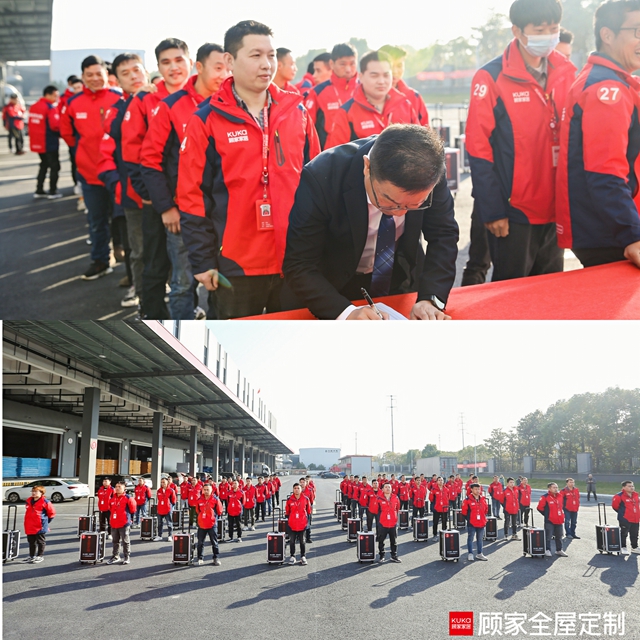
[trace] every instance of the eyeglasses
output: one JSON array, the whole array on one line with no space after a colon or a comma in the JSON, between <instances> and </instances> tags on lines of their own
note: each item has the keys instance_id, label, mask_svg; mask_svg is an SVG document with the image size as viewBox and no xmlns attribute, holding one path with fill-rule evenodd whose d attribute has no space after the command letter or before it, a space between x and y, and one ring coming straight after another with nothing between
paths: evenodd
<instances>
[{"instance_id":1,"label":"eyeglasses","mask_svg":"<svg viewBox=\"0 0 640 640\"><path fill-rule=\"evenodd\" d=\"M629 30L634 32L634 36L636 39L640 40L640 27L628 27L626 28L622 27L618 30L620 31L625 30Z\"/></svg>"},{"instance_id":2,"label":"eyeglasses","mask_svg":"<svg viewBox=\"0 0 640 640\"><path fill-rule=\"evenodd\" d=\"M384 207L380 205L375 189L373 185L373 181L370 172L369 176L371 188L374 198L375 205L382 213L388 212L412 210L425 210L431 208L433 199L433 189L425 201L419 207L412 207L400 206Z\"/></svg>"}]
</instances>

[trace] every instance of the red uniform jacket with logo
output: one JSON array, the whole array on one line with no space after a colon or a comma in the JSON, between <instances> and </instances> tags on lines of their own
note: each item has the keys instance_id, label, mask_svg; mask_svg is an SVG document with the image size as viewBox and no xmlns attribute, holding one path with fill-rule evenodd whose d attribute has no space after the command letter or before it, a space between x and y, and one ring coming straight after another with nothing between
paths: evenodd
<instances>
[{"instance_id":1,"label":"red uniform jacket with logo","mask_svg":"<svg viewBox=\"0 0 640 640\"><path fill-rule=\"evenodd\" d=\"M509 514L514 515L519 512L519 493L518 488L514 486L512 490L509 486L505 487L500 501L503 505L505 512Z\"/></svg>"},{"instance_id":2,"label":"red uniform jacket with logo","mask_svg":"<svg viewBox=\"0 0 640 640\"><path fill-rule=\"evenodd\" d=\"M230 485L227 481L222 481L218 487L218 495L221 500L227 500L232 487Z\"/></svg>"},{"instance_id":3,"label":"red uniform jacket with logo","mask_svg":"<svg viewBox=\"0 0 640 640\"><path fill-rule=\"evenodd\" d=\"M25 509L24 526L26 535L45 534L49 531L49 523L55 517L56 513L55 509L50 501L43 496L36 500L30 496L25 502Z\"/></svg>"},{"instance_id":4,"label":"red uniform jacket with logo","mask_svg":"<svg viewBox=\"0 0 640 640\"><path fill-rule=\"evenodd\" d=\"M171 513L173 506L176 502L176 495L173 489L169 486L165 489L161 487L156 491L157 509L158 515L166 515Z\"/></svg>"},{"instance_id":5,"label":"red uniform jacket with logo","mask_svg":"<svg viewBox=\"0 0 640 640\"><path fill-rule=\"evenodd\" d=\"M442 488L436 485L430 492L430 501L433 505L434 510L441 513L445 513L448 512L450 499L448 489L443 484Z\"/></svg>"},{"instance_id":6,"label":"red uniform jacket with logo","mask_svg":"<svg viewBox=\"0 0 640 640\"><path fill-rule=\"evenodd\" d=\"M392 493L388 501L383 495L378 497L378 521L380 525L386 528L392 528L397 525L398 517L398 512L400 508L400 503L398 497Z\"/></svg>"},{"instance_id":7,"label":"red uniform jacket with logo","mask_svg":"<svg viewBox=\"0 0 640 640\"><path fill-rule=\"evenodd\" d=\"M245 497L244 501L244 505L247 509L251 509L255 507L256 503L256 487L253 485L249 486L248 484L243 490Z\"/></svg>"},{"instance_id":8,"label":"red uniform jacket with logo","mask_svg":"<svg viewBox=\"0 0 640 640\"><path fill-rule=\"evenodd\" d=\"M499 481L495 481L490 484L488 488L488 492L496 501L502 502L502 500L504 489L502 485Z\"/></svg>"},{"instance_id":9,"label":"red uniform jacket with logo","mask_svg":"<svg viewBox=\"0 0 640 640\"><path fill-rule=\"evenodd\" d=\"M105 115L114 102L121 99L122 94L108 87L94 92L85 87L83 91L71 97L62 110L60 122L60 133L69 147L75 147L75 157L78 176L81 182L93 185L104 185L98 176L98 168L101 158L100 145L104 132L103 127Z\"/></svg>"},{"instance_id":10,"label":"red uniform jacket with logo","mask_svg":"<svg viewBox=\"0 0 640 640\"><path fill-rule=\"evenodd\" d=\"M624 490L612 498L612 508L617 512L619 521L624 520L629 523L640 523L640 503L639 494L635 491L629 496Z\"/></svg>"},{"instance_id":11,"label":"red uniform jacket with logo","mask_svg":"<svg viewBox=\"0 0 640 640\"><path fill-rule=\"evenodd\" d=\"M98 509L102 512L109 511L110 507L110 501L115 492L114 488L110 485L107 489L103 485L98 489L97 493Z\"/></svg>"},{"instance_id":12,"label":"red uniform jacket with logo","mask_svg":"<svg viewBox=\"0 0 640 640\"><path fill-rule=\"evenodd\" d=\"M327 149L375 134L379 134L388 126L392 124L420 124L419 118L408 99L400 92L392 88L389 93L381 113L367 101L361 84L355 90L353 98L345 103L335 114L333 127L328 136L324 148Z\"/></svg>"},{"instance_id":13,"label":"red uniform jacket with logo","mask_svg":"<svg viewBox=\"0 0 640 640\"><path fill-rule=\"evenodd\" d=\"M563 524L565 520L563 505L563 498L558 492L555 496L550 492L543 495L538 503L537 510L544 515L545 520L555 525Z\"/></svg>"},{"instance_id":14,"label":"red uniform jacket with logo","mask_svg":"<svg viewBox=\"0 0 640 640\"><path fill-rule=\"evenodd\" d=\"M59 147L60 127L60 113L56 106L44 97L42 97L34 104L29 108L29 138L31 151L37 153L44 153L50 151L57 151Z\"/></svg>"},{"instance_id":15,"label":"red uniform jacket with logo","mask_svg":"<svg viewBox=\"0 0 640 640\"><path fill-rule=\"evenodd\" d=\"M202 494L202 489L203 483L199 482L195 485L191 485L188 495L188 503L190 507L195 507Z\"/></svg>"},{"instance_id":16,"label":"red uniform jacket with logo","mask_svg":"<svg viewBox=\"0 0 640 640\"><path fill-rule=\"evenodd\" d=\"M567 486L560 491L560 495L563 497L564 503L564 508L568 511L572 512L576 512L579 510L580 502L580 493L579 488L574 487L571 491Z\"/></svg>"},{"instance_id":17,"label":"red uniform jacket with logo","mask_svg":"<svg viewBox=\"0 0 640 640\"><path fill-rule=\"evenodd\" d=\"M290 529L295 532L302 531L306 529L308 521L308 515L310 515L312 511L311 503L307 497L302 493L298 499L292 494L287 500L285 507L285 515L287 516Z\"/></svg>"},{"instance_id":18,"label":"red uniform jacket with logo","mask_svg":"<svg viewBox=\"0 0 640 640\"><path fill-rule=\"evenodd\" d=\"M226 276L281 274L290 212L304 165L318 154L319 146L313 124L302 104L301 96L282 91L272 84L268 87L272 101L268 116L268 197L271 207L271 228L262 228L261 207L264 195L263 172L263 132L256 120L238 105L232 91L233 78L227 78L218 93L190 118L180 152L177 201L181 214L181 231L195 275L215 268Z\"/></svg>"},{"instance_id":19,"label":"red uniform jacket with logo","mask_svg":"<svg viewBox=\"0 0 640 640\"><path fill-rule=\"evenodd\" d=\"M110 509L110 524L112 528L120 528L132 525L132 516L136 511L136 502L134 497L130 497L126 493L120 496L114 494L111 498L109 503Z\"/></svg>"},{"instance_id":20,"label":"red uniform jacket with logo","mask_svg":"<svg viewBox=\"0 0 640 640\"><path fill-rule=\"evenodd\" d=\"M369 484L365 485L363 484L360 490L358 501L360 506L367 508L370 500L374 493L372 486Z\"/></svg>"},{"instance_id":21,"label":"red uniform jacket with logo","mask_svg":"<svg viewBox=\"0 0 640 640\"><path fill-rule=\"evenodd\" d=\"M401 501L409 501L411 492L411 487L409 483L405 482L403 483L401 482L398 487L398 496Z\"/></svg>"},{"instance_id":22,"label":"red uniform jacket with logo","mask_svg":"<svg viewBox=\"0 0 640 640\"><path fill-rule=\"evenodd\" d=\"M427 488L425 483L418 485L413 492L413 505L418 508L422 508L425 506L427 498Z\"/></svg>"},{"instance_id":23,"label":"red uniform jacket with logo","mask_svg":"<svg viewBox=\"0 0 640 640\"><path fill-rule=\"evenodd\" d=\"M146 503L151 497L151 492L149 488L146 484L142 486L136 485L134 492L136 504L140 506Z\"/></svg>"},{"instance_id":24,"label":"red uniform jacket with logo","mask_svg":"<svg viewBox=\"0 0 640 640\"><path fill-rule=\"evenodd\" d=\"M473 183L474 209L484 224L504 218L519 224L545 224L555 222L555 185L560 139L559 134L560 120L568 92L575 78L576 68L566 57L555 51L548 56L546 91L527 70L515 38L501 56L488 63L477 72L473 79L466 133L466 148L469 154Z\"/></svg>"},{"instance_id":25,"label":"red uniform jacket with logo","mask_svg":"<svg viewBox=\"0 0 640 640\"><path fill-rule=\"evenodd\" d=\"M640 192L638 180L640 175L640 80L626 72L615 62L603 54L593 53L570 90L563 117L557 185L557 217L556 221L559 246L565 248L622 248L640 240Z\"/></svg>"},{"instance_id":26,"label":"red uniform jacket with logo","mask_svg":"<svg viewBox=\"0 0 640 640\"><path fill-rule=\"evenodd\" d=\"M231 516L238 516L242 514L243 504L245 498L245 494L239 488L236 492L232 490L228 492L227 503L227 513Z\"/></svg>"},{"instance_id":27,"label":"red uniform jacket with logo","mask_svg":"<svg viewBox=\"0 0 640 640\"><path fill-rule=\"evenodd\" d=\"M477 500L473 495L469 495L462 503L462 513L467 519L468 523L477 528L485 527L488 513L488 506L487 501L483 495L479 496Z\"/></svg>"},{"instance_id":28,"label":"red uniform jacket with logo","mask_svg":"<svg viewBox=\"0 0 640 640\"><path fill-rule=\"evenodd\" d=\"M262 503L266 501L267 488L264 483L260 484L260 483L256 485L255 484L256 500L257 503Z\"/></svg>"},{"instance_id":29,"label":"red uniform jacket with logo","mask_svg":"<svg viewBox=\"0 0 640 640\"><path fill-rule=\"evenodd\" d=\"M316 84L313 75L309 73L305 73L302 80L295 85L298 90L305 98L309 92Z\"/></svg>"},{"instance_id":30,"label":"red uniform jacket with logo","mask_svg":"<svg viewBox=\"0 0 640 640\"><path fill-rule=\"evenodd\" d=\"M157 90L154 94L143 91L138 92L130 104L124 116L122 127L123 159L135 190L142 199L149 200L150 198L141 174L140 163L142 145L147 134L150 118L160 102L169 95L163 79L156 84Z\"/></svg>"},{"instance_id":31,"label":"red uniform jacket with logo","mask_svg":"<svg viewBox=\"0 0 640 640\"><path fill-rule=\"evenodd\" d=\"M196 507L198 518L198 527L204 529L210 529L216 525L217 516L221 516L223 511L221 502L215 495L211 494L210 498L206 498L203 494L198 500Z\"/></svg>"},{"instance_id":32,"label":"red uniform jacket with logo","mask_svg":"<svg viewBox=\"0 0 640 640\"><path fill-rule=\"evenodd\" d=\"M179 485L180 492L180 496L182 500L188 500L189 495L191 487L190 483L186 480L182 480L184 481Z\"/></svg>"},{"instance_id":33,"label":"red uniform jacket with logo","mask_svg":"<svg viewBox=\"0 0 640 640\"><path fill-rule=\"evenodd\" d=\"M521 506L526 506L526 507L530 506L531 502L531 487L528 483L527 485L522 484L518 486L519 496L519 501Z\"/></svg>"},{"instance_id":34,"label":"red uniform jacket with logo","mask_svg":"<svg viewBox=\"0 0 640 640\"><path fill-rule=\"evenodd\" d=\"M333 72L330 79L313 87L309 92L306 98L305 105L315 125L322 150L325 148L327 137L332 131L336 115L341 106L347 103L352 97L359 83L356 77L347 80L336 76Z\"/></svg>"}]
</instances>

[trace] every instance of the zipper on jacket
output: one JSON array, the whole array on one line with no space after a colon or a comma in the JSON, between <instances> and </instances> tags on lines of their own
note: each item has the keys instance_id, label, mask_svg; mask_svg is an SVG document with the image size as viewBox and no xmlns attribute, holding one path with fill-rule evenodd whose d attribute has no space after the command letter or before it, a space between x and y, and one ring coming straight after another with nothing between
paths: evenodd
<instances>
[{"instance_id":1,"label":"zipper on jacket","mask_svg":"<svg viewBox=\"0 0 640 640\"><path fill-rule=\"evenodd\" d=\"M283 166L285 163L285 158L281 143L279 132L276 128L274 136L275 140L275 145L276 159L278 166Z\"/></svg>"}]
</instances>

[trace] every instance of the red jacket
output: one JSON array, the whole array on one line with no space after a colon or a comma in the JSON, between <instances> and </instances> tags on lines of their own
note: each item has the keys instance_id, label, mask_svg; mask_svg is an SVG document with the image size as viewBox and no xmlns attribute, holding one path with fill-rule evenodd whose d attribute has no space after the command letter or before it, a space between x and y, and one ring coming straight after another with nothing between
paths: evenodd
<instances>
[{"instance_id":1,"label":"red jacket","mask_svg":"<svg viewBox=\"0 0 640 640\"><path fill-rule=\"evenodd\" d=\"M25 501L25 509L24 526L26 535L45 534L49 531L49 523L55 517L56 513L55 509L50 501L42 495L37 501L30 497Z\"/></svg>"},{"instance_id":2,"label":"red jacket","mask_svg":"<svg viewBox=\"0 0 640 640\"><path fill-rule=\"evenodd\" d=\"M339 486L341 493L346 494L347 494L348 488L348 480L344 477L342 481L341 481Z\"/></svg>"},{"instance_id":3,"label":"red jacket","mask_svg":"<svg viewBox=\"0 0 640 640\"><path fill-rule=\"evenodd\" d=\"M300 96L281 91L272 83L269 88L272 101L269 115L268 196L271 206L273 228L258 230L258 203L263 202L263 132L255 119L238 106L232 91L233 78L228 78L214 97L190 119L180 153L177 199L181 213L181 229L194 275L215 268L227 276L280 274L282 270L289 216L304 165L318 154L319 148L315 131Z\"/></svg>"},{"instance_id":4,"label":"red jacket","mask_svg":"<svg viewBox=\"0 0 640 640\"><path fill-rule=\"evenodd\" d=\"M238 489L237 491L229 491L228 494L227 513L231 516L237 516L241 515L243 507L243 503L245 500L245 495L242 491Z\"/></svg>"},{"instance_id":5,"label":"red jacket","mask_svg":"<svg viewBox=\"0 0 640 640\"><path fill-rule=\"evenodd\" d=\"M189 490L188 497L188 503L190 507L196 507L199 500L202 494L202 488L203 484L199 482L195 486L191 485Z\"/></svg>"},{"instance_id":6,"label":"red jacket","mask_svg":"<svg viewBox=\"0 0 640 640\"><path fill-rule=\"evenodd\" d=\"M353 484L352 490L351 499L354 500L358 501L360 492L362 486L360 482L356 483Z\"/></svg>"},{"instance_id":7,"label":"red jacket","mask_svg":"<svg viewBox=\"0 0 640 640\"><path fill-rule=\"evenodd\" d=\"M157 92L151 93L144 91L138 92L131 102L125 114L122 125L123 159L135 190L142 199L149 200L150 198L142 177L140 167L141 149L148 129L149 121L153 112L161 101L169 95L163 79L156 84Z\"/></svg>"},{"instance_id":8,"label":"red jacket","mask_svg":"<svg viewBox=\"0 0 640 640\"><path fill-rule=\"evenodd\" d=\"M149 488L145 485L141 486L136 484L134 492L136 504L139 506L146 504L147 500L151 498L151 492Z\"/></svg>"},{"instance_id":9,"label":"red jacket","mask_svg":"<svg viewBox=\"0 0 640 640\"><path fill-rule=\"evenodd\" d=\"M456 488L456 497L462 493L463 486L463 482L461 478L454 480L454 484Z\"/></svg>"},{"instance_id":10,"label":"red jacket","mask_svg":"<svg viewBox=\"0 0 640 640\"><path fill-rule=\"evenodd\" d=\"M602 54L593 53L570 90L563 115L557 183L557 224L558 244L564 248L622 248L640 240L640 192L638 185L640 174L640 148L637 142L640 132L640 80L624 71L617 63Z\"/></svg>"},{"instance_id":11,"label":"red jacket","mask_svg":"<svg viewBox=\"0 0 640 640\"><path fill-rule=\"evenodd\" d=\"M528 507L531 503L531 487L529 484L525 485L522 484L518 486L519 498L520 505Z\"/></svg>"},{"instance_id":12,"label":"red jacket","mask_svg":"<svg viewBox=\"0 0 640 640\"><path fill-rule=\"evenodd\" d=\"M441 513L447 513L449 508L449 503L450 497L447 489L445 485L441 488L437 486L432 489L430 495L430 501L433 505L434 510Z\"/></svg>"},{"instance_id":13,"label":"red jacket","mask_svg":"<svg viewBox=\"0 0 640 640\"><path fill-rule=\"evenodd\" d=\"M198 76L194 75L181 90L171 94L162 100L152 112L149 122L148 130L142 145L140 156L141 173L155 210L160 214L175 206L175 195L178 177L179 150L185 135L186 126L191 117L205 99L194 90Z\"/></svg>"},{"instance_id":14,"label":"red jacket","mask_svg":"<svg viewBox=\"0 0 640 640\"><path fill-rule=\"evenodd\" d=\"M474 208L484 224L508 217L513 223L530 224L547 224L555 221L555 181L560 119L568 91L575 78L575 67L566 57L554 50L548 58L548 75L546 92L527 70L518 46L518 42L515 38L501 56L488 63L476 73L473 79L466 133L466 148L469 154L473 183Z\"/></svg>"},{"instance_id":15,"label":"red jacket","mask_svg":"<svg viewBox=\"0 0 640 640\"><path fill-rule=\"evenodd\" d=\"M455 482L449 481L447 481L444 485L448 492L450 501L454 501L456 498L458 494L457 493L457 488Z\"/></svg>"},{"instance_id":16,"label":"red jacket","mask_svg":"<svg viewBox=\"0 0 640 640\"><path fill-rule=\"evenodd\" d=\"M543 495L538 503L537 510L544 515L545 520L555 525L563 524L565 520L563 505L563 498L560 493L553 495L550 492Z\"/></svg>"},{"instance_id":17,"label":"red jacket","mask_svg":"<svg viewBox=\"0 0 640 640\"><path fill-rule=\"evenodd\" d=\"M295 85L298 91L305 97L306 97L308 93L316 84L315 80L312 74L308 73L305 73L302 80Z\"/></svg>"},{"instance_id":18,"label":"red jacket","mask_svg":"<svg viewBox=\"0 0 640 640\"><path fill-rule=\"evenodd\" d=\"M462 513L467 519L468 523L477 528L481 528L486 525L487 517L489 511L487 501L484 496L481 496L477 499L471 495L464 500L462 504Z\"/></svg>"},{"instance_id":19,"label":"red jacket","mask_svg":"<svg viewBox=\"0 0 640 640\"><path fill-rule=\"evenodd\" d=\"M409 100L400 92L392 88L389 93L381 113L367 101L362 86L358 85L351 100L347 101L335 114L333 127L327 138L324 148L327 149L376 134L380 134L389 124L420 124L418 117Z\"/></svg>"},{"instance_id":20,"label":"red jacket","mask_svg":"<svg viewBox=\"0 0 640 640\"><path fill-rule=\"evenodd\" d=\"M219 484L218 489L218 495L221 500L227 500L231 490L231 485L226 481L224 481Z\"/></svg>"},{"instance_id":21,"label":"red jacket","mask_svg":"<svg viewBox=\"0 0 640 640\"><path fill-rule=\"evenodd\" d=\"M624 490L614 496L612 500L612 508L617 512L619 521L623 520L629 523L636 523L640 522L640 501L639 494L635 491L629 496Z\"/></svg>"},{"instance_id":22,"label":"red jacket","mask_svg":"<svg viewBox=\"0 0 640 640\"><path fill-rule=\"evenodd\" d=\"M302 492L302 494L306 496L312 505L315 501L315 493L314 489L310 486L307 486Z\"/></svg>"},{"instance_id":23,"label":"red jacket","mask_svg":"<svg viewBox=\"0 0 640 640\"><path fill-rule=\"evenodd\" d=\"M413 506L418 508L422 508L425 506L427 498L427 489L426 484L422 484L418 485L413 492Z\"/></svg>"},{"instance_id":24,"label":"red jacket","mask_svg":"<svg viewBox=\"0 0 640 640\"><path fill-rule=\"evenodd\" d=\"M25 110L19 103L14 105L10 104L6 105L6 111L3 110L7 121L10 127L12 127L18 130L24 130L24 120Z\"/></svg>"},{"instance_id":25,"label":"red jacket","mask_svg":"<svg viewBox=\"0 0 640 640\"><path fill-rule=\"evenodd\" d=\"M280 477L275 476L273 480L274 487L274 491L279 491L280 487L281 489L282 484L279 478Z\"/></svg>"},{"instance_id":26,"label":"red jacket","mask_svg":"<svg viewBox=\"0 0 640 640\"><path fill-rule=\"evenodd\" d=\"M407 501L410 499L411 489L411 485L406 482L403 483L401 482L398 487L398 496L401 501Z\"/></svg>"},{"instance_id":27,"label":"red jacket","mask_svg":"<svg viewBox=\"0 0 640 640\"><path fill-rule=\"evenodd\" d=\"M219 499L212 494L208 499L202 496L197 501L196 508L198 515L198 527L204 529L210 529L216 525L216 516L222 516L222 505Z\"/></svg>"},{"instance_id":28,"label":"red jacket","mask_svg":"<svg viewBox=\"0 0 640 640\"><path fill-rule=\"evenodd\" d=\"M60 127L60 114L56 106L44 97L43 97L29 108L29 132L30 148L32 152L43 153L50 151L57 151L59 147Z\"/></svg>"},{"instance_id":29,"label":"red jacket","mask_svg":"<svg viewBox=\"0 0 640 640\"><path fill-rule=\"evenodd\" d=\"M94 92L85 87L82 92L74 95L62 109L60 124L60 133L69 147L75 147L75 156L78 176L83 183L94 185L104 185L98 176L98 167L101 159L100 144L104 134L103 124L106 113L116 100L121 99L121 93L108 87Z\"/></svg>"},{"instance_id":30,"label":"red jacket","mask_svg":"<svg viewBox=\"0 0 640 640\"><path fill-rule=\"evenodd\" d=\"M297 532L305 530L308 522L308 515L310 515L312 511L311 503L307 497L302 493L299 499L292 495L288 498L285 507L285 515L287 516L290 529Z\"/></svg>"},{"instance_id":31,"label":"red jacket","mask_svg":"<svg viewBox=\"0 0 640 640\"><path fill-rule=\"evenodd\" d=\"M519 509L519 492L517 487L510 489L507 485L504 489L500 502L503 504L505 512L512 515L518 513Z\"/></svg>"},{"instance_id":32,"label":"red jacket","mask_svg":"<svg viewBox=\"0 0 640 640\"><path fill-rule=\"evenodd\" d=\"M392 493L388 501L382 494L378 499L379 522L382 527L388 528L392 528L397 525L398 515L397 515L400 507L400 503L398 497Z\"/></svg>"},{"instance_id":33,"label":"red jacket","mask_svg":"<svg viewBox=\"0 0 640 640\"><path fill-rule=\"evenodd\" d=\"M248 509L254 508L256 504L256 487L253 485L249 486L247 485L243 490L245 497L244 502L244 506Z\"/></svg>"},{"instance_id":34,"label":"red jacket","mask_svg":"<svg viewBox=\"0 0 640 640\"><path fill-rule=\"evenodd\" d=\"M156 491L157 509L158 515L166 515L170 513L176 502L176 495L169 485L165 490L161 487Z\"/></svg>"},{"instance_id":35,"label":"red jacket","mask_svg":"<svg viewBox=\"0 0 640 640\"><path fill-rule=\"evenodd\" d=\"M114 494L116 493L112 485L107 488L101 486L98 490L96 495L98 499L98 507L99 511L104 512L110 510L110 501Z\"/></svg>"},{"instance_id":36,"label":"red jacket","mask_svg":"<svg viewBox=\"0 0 640 640\"><path fill-rule=\"evenodd\" d=\"M360 506L367 508L372 496L375 496L372 485L369 484L365 485L363 484L361 487L358 500Z\"/></svg>"},{"instance_id":37,"label":"red jacket","mask_svg":"<svg viewBox=\"0 0 640 640\"><path fill-rule=\"evenodd\" d=\"M495 481L490 484L488 488L488 492L492 497L494 499L502 503L504 489L502 485L499 481Z\"/></svg>"},{"instance_id":38,"label":"red jacket","mask_svg":"<svg viewBox=\"0 0 640 640\"><path fill-rule=\"evenodd\" d=\"M350 481L348 481L346 489L347 496L350 500L351 498L353 493L353 489L354 483Z\"/></svg>"},{"instance_id":39,"label":"red jacket","mask_svg":"<svg viewBox=\"0 0 640 640\"><path fill-rule=\"evenodd\" d=\"M110 512L110 524L112 528L120 528L132 525L132 516L136 511L136 502L134 498L129 496L126 494L119 496L114 493L109 502Z\"/></svg>"},{"instance_id":40,"label":"red jacket","mask_svg":"<svg viewBox=\"0 0 640 640\"><path fill-rule=\"evenodd\" d=\"M122 142L121 129L123 118L133 96L122 95L107 111L103 123L104 134L100 144L100 161L98 167L98 177L112 194L115 202L124 214L124 208L137 209L142 208L142 201L139 195L134 190L122 157Z\"/></svg>"},{"instance_id":41,"label":"red jacket","mask_svg":"<svg viewBox=\"0 0 640 640\"><path fill-rule=\"evenodd\" d=\"M266 501L267 488L264 483L260 484L260 483L256 485L255 484L256 500L257 503L262 503Z\"/></svg>"},{"instance_id":42,"label":"red jacket","mask_svg":"<svg viewBox=\"0 0 640 640\"><path fill-rule=\"evenodd\" d=\"M561 496L563 497L564 503L564 508L568 511L572 512L576 512L579 510L580 500L580 490L575 486L573 490L569 490L567 486L560 491Z\"/></svg>"},{"instance_id":43,"label":"red jacket","mask_svg":"<svg viewBox=\"0 0 640 640\"><path fill-rule=\"evenodd\" d=\"M179 486L181 500L188 500L189 495L191 487L190 483L188 481L184 480L183 481Z\"/></svg>"},{"instance_id":44,"label":"red jacket","mask_svg":"<svg viewBox=\"0 0 640 640\"><path fill-rule=\"evenodd\" d=\"M335 116L339 109L351 99L359 83L355 77L348 80L338 77L332 72L332 77L328 80L313 87L309 92L306 98L305 105L315 125L322 150L324 149L327 139L333 128Z\"/></svg>"},{"instance_id":45,"label":"red jacket","mask_svg":"<svg viewBox=\"0 0 640 640\"><path fill-rule=\"evenodd\" d=\"M60 97L58 104L58 109L60 113L65 105L67 104L69 99L76 94L68 87Z\"/></svg>"},{"instance_id":46,"label":"red jacket","mask_svg":"<svg viewBox=\"0 0 640 640\"><path fill-rule=\"evenodd\" d=\"M420 93L406 84L403 79L400 79L396 85L395 89L404 95L411 104L418 117L419 123L425 126L429 126L429 118L427 108L423 99Z\"/></svg>"}]
</instances>

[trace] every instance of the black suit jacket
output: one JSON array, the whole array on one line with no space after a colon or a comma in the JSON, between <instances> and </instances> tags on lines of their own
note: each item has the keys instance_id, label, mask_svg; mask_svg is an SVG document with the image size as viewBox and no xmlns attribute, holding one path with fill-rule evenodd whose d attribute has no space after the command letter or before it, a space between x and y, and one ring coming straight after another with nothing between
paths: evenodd
<instances>
[{"instance_id":1,"label":"black suit jacket","mask_svg":"<svg viewBox=\"0 0 640 640\"><path fill-rule=\"evenodd\" d=\"M336 319L351 303L340 291L354 277L366 243L369 219L367 198L364 183L364 155L371 151L376 135L325 151L304 168L290 216L283 270L288 288L297 299L298 304L283 296L283 306L290 308L305 306L319 318ZM397 245L390 294L418 292L418 302L434 294L445 303L454 282L459 230L454 215L454 202L444 177L435 188L431 208L421 211L411 211L406 214L404 232ZM422 234L427 242L426 258L420 240Z\"/></svg>"}]
</instances>

